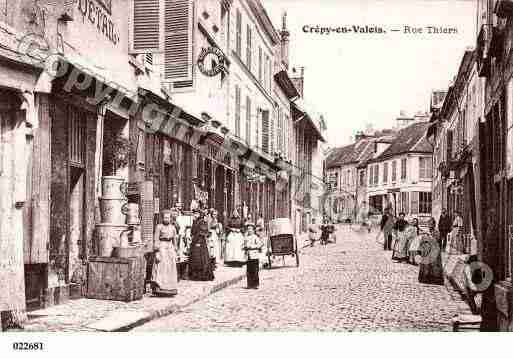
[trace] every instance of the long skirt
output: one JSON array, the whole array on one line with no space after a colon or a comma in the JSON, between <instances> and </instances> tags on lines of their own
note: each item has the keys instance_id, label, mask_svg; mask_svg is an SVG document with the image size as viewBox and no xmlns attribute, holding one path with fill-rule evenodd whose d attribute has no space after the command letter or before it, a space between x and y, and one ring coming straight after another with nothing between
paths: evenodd
<instances>
[{"instance_id":1,"label":"long skirt","mask_svg":"<svg viewBox=\"0 0 513 359\"><path fill-rule=\"evenodd\" d=\"M220 259L221 255L220 254L220 241L218 236L215 230L210 230L211 235L208 240L208 244L209 252L210 257L216 259L216 260Z\"/></svg>"},{"instance_id":2,"label":"long skirt","mask_svg":"<svg viewBox=\"0 0 513 359\"><path fill-rule=\"evenodd\" d=\"M440 245L437 240L430 236L425 235L420 242L420 248L421 256L418 280L421 283L429 284L444 285L444 277Z\"/></svg>"},{"instance_id":3,"label":"long skirt","mask_svg":"<svg viewBox=\"0 0 513 359\"><path fill-rule=\"evenodd\" d=\"M246 256L243 250L244 240L242 233L233 231L228 235L226 239L225 256L224 260L226 264L236 264L243 265L246 261Z\"/></svg>"},{"instance_id":4,"label":"long skirt","mask_svg":"<svg viewBox=\"0 0 513 359\"><path fill-rule=\"evenodd\" d=\"M247 262L247 287L250 288L258 288L259 286L259 259L249 259Z\"/></svg>"},{"instance_id":5,"label":"long skirt","mask_svg":"<svg viewBox=\"0 0 513 359\"><path fill-rule=\"evenodd\" d=\"M195 281L209 281L214 280L214 276L213 267L208 250L207 243L207 239L203 236L198 235L195 239L194 237L191 246L189 260L189 279Z\"/></svg>"},{"instance_id":6,"label":"long skirt","mask_svg":"<svg viewBox=\"0 0 513 359\"><path fill-rule=\"evenodd\" d=\"M407 236L402 234L399 234L396 238L395 240L392 259L397 260L404 260L408 258L408 251L407 253L408 248L409 240Z\"/></svg>"},{"instance_id":7,"label":"long skirt","mask_svg":"<svg viewBox=\"0 0 513 359\"><path fill-rule=\"evenodd\" d=\"M153 266L151 284L155 295L177 295L178 280L175 249L172 242L162 241L160 243L159 250L156 254L155 258L157 259Z\"/></svg>"}]
</instances>

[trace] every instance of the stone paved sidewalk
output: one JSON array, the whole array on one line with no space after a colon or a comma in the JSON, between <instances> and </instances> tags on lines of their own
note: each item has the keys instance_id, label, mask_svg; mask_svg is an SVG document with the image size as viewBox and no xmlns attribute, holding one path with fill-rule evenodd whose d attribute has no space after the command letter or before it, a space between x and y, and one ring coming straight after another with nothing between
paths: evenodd
<instances>
[{"instance_id":1,"label":"stone paved sidewalk","mask_svg":"<svg viewBox=\"0 0 513 359\"><path fill-rule=\"evenodd\" d=\"M246 277L245 267L235 268L221 266L215 271L216 279L210 282L179 281L178 295L174 297L155 297L147 294L140 300L128 303L115 301L88 299L71 300L67 303L35 311L29 313L29 321L26 325L24 331L63 332L79 332L84 331L88 332L103 331L124 331L149 321L172 313L200 300L241 280Z\"/></svg>"}]
</instances>

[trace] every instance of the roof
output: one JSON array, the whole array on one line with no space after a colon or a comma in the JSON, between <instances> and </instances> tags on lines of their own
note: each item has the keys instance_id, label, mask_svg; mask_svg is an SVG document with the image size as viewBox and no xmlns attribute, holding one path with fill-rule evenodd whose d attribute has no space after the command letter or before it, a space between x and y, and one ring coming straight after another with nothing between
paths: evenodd
<instances>
[{"instance_id":1,"label":"roof","mask_svg":"<svg viewBox=\"0 0 513 359\"><path fill-rule=\"evenodd\" d=\"M354 143L349 145L341 147L335 148L333 150L327 158L326 161L326 168L330 168L342 166L342 165L352 163L356 161L355 153L355 149L356 145Z\"/></svg>"},{"instance_id":2,"label":"roof","mask_svg":"<svg viewBox=\"0 0 513 359\"><path fill-rule=\"evenodd\" d=\"M432 153L433 151L431 146L426 137L426 133L429 126L429 122L424 121L422 122L418 122L408 126L400 130L394 142L380 155L373 161L377 161L397 155L410 152Z\"/></svg>"}]
</instances>

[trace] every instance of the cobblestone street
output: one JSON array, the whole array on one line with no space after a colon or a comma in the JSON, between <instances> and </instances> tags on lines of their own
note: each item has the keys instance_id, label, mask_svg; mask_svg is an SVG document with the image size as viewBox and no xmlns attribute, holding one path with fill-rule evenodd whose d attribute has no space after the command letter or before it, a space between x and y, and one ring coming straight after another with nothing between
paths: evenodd
<instances>
[{"instance_id":1,"label":"cobblestone street","mask_svg":"<svg viewBox=\"0 0 513 359\"><path fill-rule=\"evenodd\" d=\"M276 268L261 271L261 285L259 290L247 290L245 281L240 282L186 308L179 312L139 327L134 331L197 330L292 330L387 331L450 331L450 319L456 315L463 304L458 294L445 286L434 286L421 284L417 282L418 267L405 264L398 264L391 261L389 252L385 252L377 241L375 232L369 235L344 229L339 230L337 243L324 246L303 249L300 256L301 264L299 268L294 267L294 258L286 257L287 268L281 266L281 259L276 261Z\"/></svg>"}]
</instances>

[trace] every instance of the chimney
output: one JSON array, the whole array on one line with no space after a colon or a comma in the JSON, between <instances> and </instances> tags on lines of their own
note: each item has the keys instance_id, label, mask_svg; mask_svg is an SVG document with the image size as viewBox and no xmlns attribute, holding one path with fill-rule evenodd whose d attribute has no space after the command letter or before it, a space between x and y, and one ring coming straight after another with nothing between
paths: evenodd
<instances>
[{"instance_id":1,"label":"chimney","mask_svg":"<svg viewBox=\"0 0 513 359\"><path fill-rule=\"evenodd\" d=\"M283 11L282 18L282 28L280 33L281 37L281 60L284 66L287 71L289 70L289 51L290 33L287 28L287 13Z\"/></svg>"}]
</instances>

